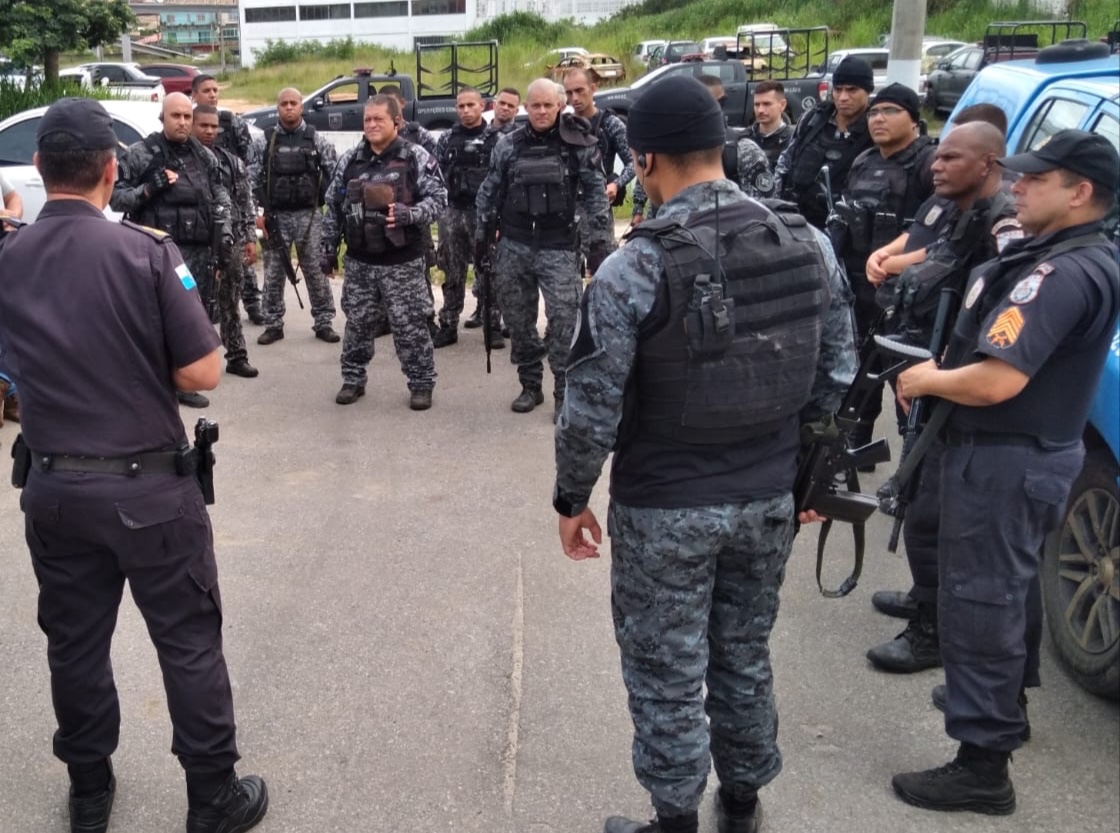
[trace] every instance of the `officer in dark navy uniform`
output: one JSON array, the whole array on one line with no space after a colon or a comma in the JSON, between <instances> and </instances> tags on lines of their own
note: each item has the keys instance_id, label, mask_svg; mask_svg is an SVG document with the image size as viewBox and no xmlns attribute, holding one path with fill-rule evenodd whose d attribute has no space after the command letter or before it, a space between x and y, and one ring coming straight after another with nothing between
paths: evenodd
<instances>
[{"instance_id":1,"label":"officer in dark navy uniform","mask_svg":"<svg viewBox=\"0 0 1120 833\"><path fill-rule=\"evenodd\" d=\"M1101 233L1102 221L1114 205L1120 156L1105 136L1063 129L1038 150L1000 160L1003 166L1022 175L1012 189L1021 225L1034 238L1011 242L998 259L974 271L942 369L931 360L900 375L897 393L904 404L929 395L955 404L942 437L940 526L938 539L940 640L946 675L946 732L961 744L956 758L943 768L894 776L893 787L902 800L927 809L1009 814L1015 809L1015 793L1007 770L1011 752L1020 746L1026 722L1019 701L1026 671L1029 588L1036 579L1044 537L1061 523L1069 491L1082 466L1084 425L1120 312L1120 273L1113 244Z\"/></svg>"},{"instance_id":2,"label":"officer in dark navy uniform","mask_svg":"<svg viewBox=\"0 0 1120 833\"><path fill-rule=\"evenodd\" d=\"M70 829L76 833L105 833L116 788L110 757L118 745L120 715L109 650L126 578L156 648L164 678L173 732L172 749L185 770L188 794L187 833L232 833L252 828L267 810L267 791L260 777L237 778L234 768L238 755L230 682L222 650L221 605L210 524L196 470L199 452L189 449L176 405L176 392L215 388L220 372L219 342L198 295L195 279L170 236L127 223L116 225L103 216L117 175L116 139L108 112L92 99L62 99L50 107L39 124L36 160L48 197L36 223L9 235L0 250L0 334L7 368L20 386L24 416L13 479L24 484L21 501L34 571L39 585L38 620L47 637L53 703L58 724L53 751L70 768Z\"/></svg>"},{"instance_id":3,"label":"officer in dark navy uniform","mask_svg":"<svg viewBox=\"0 0 1120 833\"><path fill-rule=\"evenodd\" d=\"M603 533L588 501L607 456L614 451L610 480L611 606L634 727L633 766L658 815L649 824L616 816L605 821L604 833L699 833L698 810L712 764L719 779L717 815L720 833L757 833L761 818L758 790L778 777L782 767L768 643L794 532L793 483L801 423L834 411L855 372L850 292L825 236L784 204L768 206L749 198L723 175L724 114L702 84L691 76L673 76L636 101L628 120L628 139L643 186L662 209L630 234L627 244L606 259L585 293L566 371L566 391L557 427L555 502L562 550L573 560L595 557Z\"/></svg>"}]
</instances>

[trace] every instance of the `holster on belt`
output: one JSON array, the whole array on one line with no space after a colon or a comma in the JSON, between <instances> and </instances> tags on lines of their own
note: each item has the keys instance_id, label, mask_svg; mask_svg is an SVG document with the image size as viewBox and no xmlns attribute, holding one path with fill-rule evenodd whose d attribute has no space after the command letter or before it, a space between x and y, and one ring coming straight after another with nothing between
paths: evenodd
<instances>
[{"instance_id":1,"label":"holster on belt","mask_svg":"<svg viewBox=\"0 0 1120 833\"><path fill-rule=\"evenodd\" d=\"M24 440L22 434L18 434L14 442L11 451L13 462L11 478L12 486L18 489L23 489L27 482L32 462L31 450Z\"/></svg>"}]
</instances>

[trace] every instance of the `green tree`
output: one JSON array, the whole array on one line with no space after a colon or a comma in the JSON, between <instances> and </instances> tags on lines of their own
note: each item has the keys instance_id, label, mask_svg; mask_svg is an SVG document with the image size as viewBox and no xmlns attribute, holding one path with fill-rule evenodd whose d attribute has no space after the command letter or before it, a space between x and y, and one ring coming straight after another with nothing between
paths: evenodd
<instances>
[{"instance_id":1,"label":"green tree","mask_svg":"<svg viewBox=\"0 0 1120 833\"><path fill-rule=\"evenodd\" d=\"M0 0L0 46L11 58L29 63L42 63L47 83L58 81L59 56L63 52L95 47L114 40L136 22L126 0Z\"/></svg>"}]
</instances>

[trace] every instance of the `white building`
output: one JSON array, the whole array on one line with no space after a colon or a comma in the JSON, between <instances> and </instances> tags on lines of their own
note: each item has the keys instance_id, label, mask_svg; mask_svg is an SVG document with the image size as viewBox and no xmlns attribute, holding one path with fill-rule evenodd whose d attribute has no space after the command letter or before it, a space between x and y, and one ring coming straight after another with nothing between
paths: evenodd
<instances>
[{"instance_id":1,"label":"white building","mask_svg":"<svg viewBox=\"0 0 1120 833\"><path fill-rule=\"evenodd\" d=\"M533 12L551 21L569 19L585 24L609 17L625 7L641 1L639 0L478 0L478 20L485 20L502 14L520 11Z\"/></svg>"},{"instance_id":2,"label":"white building","mask_svg":"<svg viewBox=\"0 0 1120 833\"><path fill-rule=\"evenodd\" d=\"M410 50L418 43L437 41L448 35L462 34L475 25L477 0L380 0L345 2L334 0L241 0L239 5L242 66L251 67L255 62L254 49L264 49L267 41L296 41L315 40L323 42L350 37L356 41L376 43L393 49Z\"/></svg>"}]
</instances>

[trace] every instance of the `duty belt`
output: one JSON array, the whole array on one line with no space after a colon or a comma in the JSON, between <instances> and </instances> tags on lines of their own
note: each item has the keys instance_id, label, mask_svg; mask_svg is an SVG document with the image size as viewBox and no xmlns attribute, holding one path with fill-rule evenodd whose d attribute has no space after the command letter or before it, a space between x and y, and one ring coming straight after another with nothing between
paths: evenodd
<instances>
[{"instance_id":1,"label":"duty belt","mask_svg":"<svg viewBox=\"0 0 1120 833\"><path fill-rule=\"evenodd\" d=\"M1043 447L1037 438L1030 435L1018 433L984 432L964 432L952 429L946 429L941 436L946 446L954 447L991 446L1019 446L1037 448Z\"/></svg>"},{"instance_id":2,"label":"duty belt","mask_svg":"<svg viewBox=\"0 0 1120 833\"><path fill-rule=\"evenodd\" d=\"M31 463L37 469L44 472L56 471L107 474L130 476L165 474L176 474L182 476L194 474L197 467L197 456L189 446L180 451L167 451L147 452L121 457L95 457L75 455L42 453L31 451Z\"/></svg>"}]
</instances>

